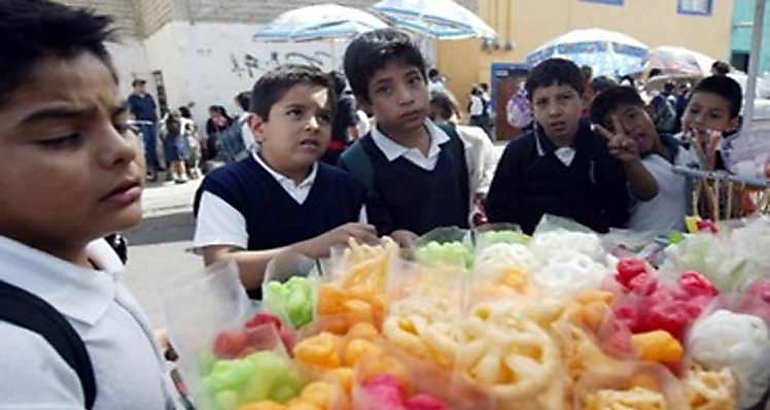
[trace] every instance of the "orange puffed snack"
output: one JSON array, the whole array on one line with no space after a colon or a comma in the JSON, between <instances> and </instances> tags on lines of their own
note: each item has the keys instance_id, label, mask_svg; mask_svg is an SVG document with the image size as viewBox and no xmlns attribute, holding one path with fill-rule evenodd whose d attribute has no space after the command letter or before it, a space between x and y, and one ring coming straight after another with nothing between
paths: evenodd
<instances>
[{"instance_id":1,"label":"orange puffed snack","mask_svg":"<svg viewBox=\"0 0 770 410\"><path fill-rule=\"evenodd\" d=\"M651 361L663 363L675 363L682 359L684 353L683 348L679 341L668 332L663 330L651 331L632 335L632 342L638 353L640 359L647 361Z\"/></svg>"},{"instance_id":2,"label":"orange puffed snack","mask_svg":"<svg viewBox=\"0 0 770 410\"><path fill-rule=\"evenodd\" d=\"M341 361L339 356L342 340L339 336L327 332L323 332L319 334L303 340L296 345L293 350L295 360L298 364L308 366L315 368L331 369L340 367Z\"/></svg>"},{"instance_id":3,"label":"orange puffed snack","mask_svg":"<svg viewBox=\"0 0 770 410\"><path fill-rule=\"evenodd\" d=\"M364 356L370 354L376 356L382 355L383 351L381 347L370 341L365 339L352 339L347 345L344 350L343 359L343 364L348 367L352 367Z\"/></svg>"},{"instance_id":4,"label":"orange puffed snack","mask_svg":"<svg viewBox=\"0 0 770 410\"><path fill-rule=\"evenodd\" d=\"M348 337L356 339L360 339L373 340L379 336L379 332L376 327L370 323L357 323L353 326L352 326L347 335Z\"/></svg>"},{"instance_id":5,"label":"orange puffed snack","mask_svg":"<svg viewBox=\"0 0 770 410\"><path fill-rule=\"evenodd\" d=\"M384 354L371 354L363 357L359 360L356 369L356 377L359 382L364 382L378 375L389 374L397 378L403 385L408 386L409 382L408 371L404 364L394 357Z\"/></svg>"},{"instance_id":6,"label":"orange puffed snack","mask_svg":"<svg viewBox=\"0 0 770 410\"><path fill-rule=\"evenodd\" d=\"M319 407L320 408L324 409L328 408L332 401L335 387L331 384L327 382L318 381L309 384L305 386L300 395L300 398L305 402Z\"/></svg>"},{"instance_id":7,"label":"orange puffed snack","mask_svg":"<svg viewBox=\"0 0 770 410\"><path fill-rule=\"evenodd\" d=\"M324 374L321 379L326 382L339 385L345 393L350 394L352 390L353 378L353 369L346 367L341 367L329 371Z\"/></svg>"}]
</instances>

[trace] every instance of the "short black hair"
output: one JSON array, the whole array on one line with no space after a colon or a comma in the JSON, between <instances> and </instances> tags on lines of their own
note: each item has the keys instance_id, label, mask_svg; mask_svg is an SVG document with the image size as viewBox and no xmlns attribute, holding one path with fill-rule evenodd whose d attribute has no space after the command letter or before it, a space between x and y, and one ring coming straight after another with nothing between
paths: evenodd
<instances>
[{"instance_id":1,"label":"short black hair","mask_svg":"<svg viewBox=\"0 0 770 410\"><path fill-rule=\"evenodd\" d=\"M347 84L347 80L345 76L341 71L334 70L329 73L330 78L332 82L335 93L339 96L344 92Z\"/></svg>"},{"instance_id":2,"label":"short black hair","mask_svg":"<svg viewBox=\"0 0 770 410\"><path fill-rule=\"evenodd\" d=\"M645 104L638 92L634 88L626 86L614 86L598 94L594 99L590 108L590 118L593 123L604 124L604 120L606 116L620 105L623 104L644 108Z\"/></svg>"},{"instance_id":3,"label":"short black hair","mask_svg":"<svg viewBox=\"0 0 770 410\"><path fill-rule=\"evenodd\" d=\"M407 34L396 29L386 28L364 33L355 38L347 48L344 58L344 70L354 94L359 100L370 102L368 91L369 82L377 71L384 68L389 62L397 62L416 67L419 71L424 80L426 80L426 66L425 61L418 47Z\"/></svg>"},{"instance_id":4,"label":"short black hair","mask_svg":"<svg viewBox=\"0 0 770 410\"><path fill-rule=\"evenodd\" d=\"M730 114L731 118L736 118L740 113L743 99L742 90L738 82L729 76L719 75L714 75L702 79L693 89L692 94L700 92L707 92L719 95L730 103Z\"/></svg>"},{"instance_id":5,"label":"short black hair","mask_svg":"<svg viewBox=\"0 0 770 410\"><path fill-rule=\"evenodd\" d=\"M235 99L239 107L243 111L249 111L250 107L251 93L251 91L244 91L236 95Z\"/></svg>"},{"instance_id":6,"label":"short black hair","mask_svg":"<svg viewBox=\"0 0 770 410\"><path fill-rule=\"evenodd\" d=\"M592 79L589 83L591 88L597 95L611 88L615 87L619 85L617 81L610 77L606 76L597 76Z\"/></svg>"},{"instance_id":7,"label":"short black hair","mask_svg":"<svg viewBox=\"0 0 770 410\"><path fill-rule=\"evenodd\" d=\"M327 88L330 101L330 107L333 111L336 104L336 97L331 80L328 75L316 67L308 65L300 65L288 64L277 67L261 76L255 84L251 93L251 102L250 111L258 115L264 120L268 120L270 111L273 105L281 99L289 89L299 84L308 85L315 85Z\"/></svg>"},{"instance_id":8,"label":"short black hair","mask_svg":"<svg viewBox=\"0 0 770 410\"><path fill-rule=\"evenodd\" d=\"M117 84L117 77L104 42L115 39L111 17L97 14L91 10L70 7L47 0L1 0L0 5L0 104L13 91L22 85L36 64L41 60L50 56L68 59L73 58L84 52L93 54L108 66Z\"/></svg>"},{"instance_id":9,"label":"short black hair","mask_svg":"<svg viewBox=\"0 0 770 410\"><path fill-rule=\"evenodd\" d=\"M441 91L432 91L430 95L430 104L437 106L441 111L441 117L444 119L449 119L458 112L457 104L453 96L447 92Z\"/></svg>"},{"instance_id":10,"label":"short black hair","mask_svg":"<svg viewBox=\"0 0 770 410\"><path fill-rule=\"evenodd\" d=\"M543 61L534 67L526 81L525 88L530 99L533 99L535 89L557 85L567 85L573 88L577 93L582 95L584 91L584 81L582 73L579 67L573 62L569 60L561 58L552 58Z\"/></svg>"},{"instance_id":11,"label":"short black hair","mask_svg":"<svg viewBox=\"0 0 770 410\"><path fill-rule=\"evenodd\" d=\"M731 68L729 64L723 61L717 60L712 64L711 68L714 72L715 70L715 75L727 75L731 70Z\"/></svg>"}]
</instances>

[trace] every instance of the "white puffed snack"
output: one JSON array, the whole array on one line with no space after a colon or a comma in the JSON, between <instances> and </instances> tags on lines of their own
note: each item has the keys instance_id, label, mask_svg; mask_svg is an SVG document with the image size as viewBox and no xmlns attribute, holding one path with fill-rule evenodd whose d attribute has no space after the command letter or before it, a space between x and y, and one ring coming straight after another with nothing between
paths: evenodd
<instances>
[{"instance_id":1,"label":"white puffed snack","mask_svg":"<svg viewBox=\"0 0 770 410\"><path fill-rule=\"evenodd\" d=\"M533 277L535 283L538 287L551 294L561 294L577 292L583 290L598 288L605 277L609 274L609 270L604 266L596 262L588 256L574 251L565 251L551 257L543 268L534 272Z\"/></svg>"},{"instance_id":2,"label":"white puffed snack","mask_svg":"<svg viewBox=\"0 0 770 410\"><path fill-rule=\"evenodd\" d=\"M720 309L695 323L690 333L687 347L694 361L708 369L718 370L727 367L731 369L737 381L739 398L737 408L747 408L758 402L767 388L767 383L770 378L770 337L767 326L763 320L753 315L742 314Z\"/></svg>"}]
</instances>

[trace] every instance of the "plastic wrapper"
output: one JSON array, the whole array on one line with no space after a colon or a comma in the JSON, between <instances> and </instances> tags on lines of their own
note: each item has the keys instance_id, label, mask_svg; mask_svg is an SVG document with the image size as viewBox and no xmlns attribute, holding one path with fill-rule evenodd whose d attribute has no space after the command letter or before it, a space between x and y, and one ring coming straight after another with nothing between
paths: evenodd
<instances>
[{"instance_id":1,"label":"plastic wrapper","mask_svg":"<svg viewBox=\"0 0 770 410\"><path fill-rule=\"evenodd\" d=\"M435 266L446 265L457 266L469 268L473 265L474 257L469 231L453 227L443 227L432 230L414 241L413 248L414 256L416 260L422 263Z\"/></svg>"},{"instance_id":2,"label":"plastic wrapper","mask_svg":"<svg viewBox=\"0 0 770 410\"><path fill-rule=\"evenodd\" d=\"M317 287L320 280L320 274L317 261L303 255L289 254L284 254L276 257L268 264L262 290L263 298L262 307L278 315L285 323L297 328L301 327L313 321L316 301Z\"/></svg>"},{"instance_id":3,"label":"plastic wrapper","mask_svg":"<svg viewBox=\"0 0 770 410\"><path fill-rule=\"evenodd\" d=\"M757 181L770 180L770 131L766 130L751 130L745 129L725 144L723 151L723 156L727 168L733 173L739 176L759 180Z\"/></svg>"},{"instance_id":4,"label":"plastic wrapper","mask_svg":"<svg viewBox=\"0 0 770 410\"><path fill-rule=\"evenodd\" d=\"M551 215L544 215L537 227L530 245L532 250L541 261L547 261L553 256L568 250L582 254L598 262L604 263L606 254L603 250L599 236L588 228L571 220Z\"/></svg>"},{"instance_id":5,"label":"plastic wrapper","mask_svg":"<svg viewBox=\"0 0 770 410\"><path fill-rule=\"evenodd\" d=\"M602 236L601 241L604 248L609 254L619 259L631 257L635 257L645 260L653 266L660 266L665 260L665 249L670 243L669 238L664 238L653 232L641 232L619 229L611 229L609 233Z\"/></svg>"},{"instance_id":6,"label":"plastic wrapper","mask_svg":"<svg viewBox=\"0 0 770 410\"><path fill-rule=\"evenodd\" d=\"M497 223L495 224L488 224L480 227L473 232L475 239L474 243L477 248L481 248L498 243L517 244L527 245L532 237L523 233L518 225L506 223Z\"/></svg>"},{"instance_id":7,"label":"plastic wrapper","mask_svg":"<svg viewBox=\"0 0 770 410\"><path fill-rule=\"evenodd\" d=\"M289 338L288 334L280 334L280 322L276 316L254 315L254 311L239 280L237 265L233 262L214 265L203 275L192 281L171 284L164 291L164 309L170 337L179 355L179 367L196 402L205 408L228 410L242 405L267 399L283 402L295 396L304 384L298 371L286 353L284 339Z\"/></svg>"},{"instance_id":8,"label":"plastic wrapper","mask_svg":"<svg viewBox=\"0 0 770 410\"><path fill-rule=\"evenodd\" d=\"M686 387L664 367L656 364L626 362L623 366L617 367L611 372L589 372L583 375L576 385L574 395L574 409L587 410L623 409L648 410L689 409Z\"/></svg>"},{"instance_id":9,"label":"plastic wrapper","mask_svg":"<svg viewBox=\"0 0 770 410\"><path fill-rule=\"evenodd\" d=\"M739 400L739 408L747 408L757 403L768 388L770 383L770 336L767 325L762 319L755 316L741 313L735 313L725 309L717 309L696 322L689 334L687 346L694 362L710 370L719 370L726 367L731 369L737 381Z\"/></svg>"},{"instance_id":10,"label":"plastic wrapper","mask_svg":"<svg viewBox=\"0 0 770 410\"><path fill-rule=\"evenodd\" d=\"M689 370L684 380L686 386L689 404L692 410L733 410L737 407L736 398L736 384L734 376L728 368L724 368L718 371L710 371L702 369L700 366L696 366Z\"/></svg>"}]
</instances>

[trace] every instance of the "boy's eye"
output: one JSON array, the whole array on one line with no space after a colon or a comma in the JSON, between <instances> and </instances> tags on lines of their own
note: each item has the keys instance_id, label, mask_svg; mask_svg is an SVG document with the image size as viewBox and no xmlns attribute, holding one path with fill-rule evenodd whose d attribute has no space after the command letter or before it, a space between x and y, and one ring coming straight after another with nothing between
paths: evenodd
<instances>
[{"instance_id":1,"label":"boy's eye","mask_svg":"<svg viewBox=\"0 0 770 410\"><path fill-rule=\"evenodd\" d=\"M300 118L302 115L302 110L298 108L294 108L287 111L287 115L291 117Z\"/></svg>"},{"instance_id":2,"label":"boy's eye","mask_svg":"<svg viewBox=\"0 0 770 410\"><path fill-rule=\"evenodd\" d=\"M382 86L376 88L375 91L376 94L384 95L388 95L392 94L393 88L394 87L388 86Z\"/></svg>"},{"instance_id":3,"label":"boy's eye","mask_svg":"<svg viewBox=\"0 0 770 410\"><path fill-rule=\"evenodd\" d=\"M323 113L325 114L319 114L317 115L317 119L321 122L328 124L332 122L332 119L330 114L329 114Z\"/></svg>"},{"instance_id":4,"label":"boy's eye","mask_svg":"<svg viewBox=\"0 0 770 410\"><path fill-rule=\"evenodd\" d=\"M122 122L113 124L114 128L120 133L123 134L127 132L132 129L132 126L126 122L127 123Z\"/></svg>"},{"instance_id":5,"label":"boy's eye","mask_svg":"<svg viewBox=\"0 0 770 410\"><path fill-rule=\"evenodd\" d=\"M408 79L408 84L413 85L418 85L422 84L422 78L418 76L415 76Z\"/></svg>"},{"instance_id":6,"label":"boy's eye","mask_svg":"<svg viewBox=\"0 0 770 410\"><path fill-rule=\"evenodd\" d=\"M74 147L80 143L82 139L82 134L76 133L67 135L38 141L38 144L42 145L43 147L55 149Z\"/></svg>"}]
</instances>

